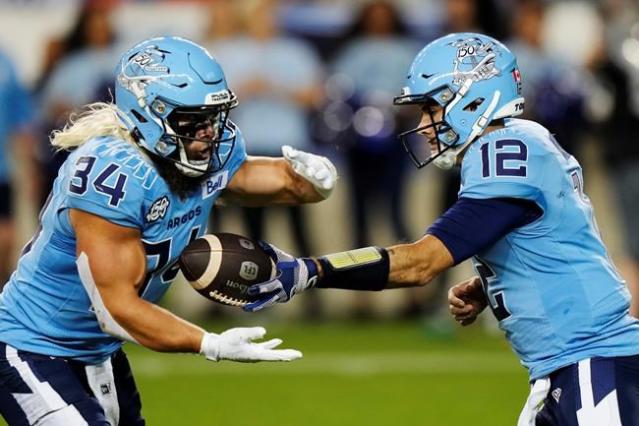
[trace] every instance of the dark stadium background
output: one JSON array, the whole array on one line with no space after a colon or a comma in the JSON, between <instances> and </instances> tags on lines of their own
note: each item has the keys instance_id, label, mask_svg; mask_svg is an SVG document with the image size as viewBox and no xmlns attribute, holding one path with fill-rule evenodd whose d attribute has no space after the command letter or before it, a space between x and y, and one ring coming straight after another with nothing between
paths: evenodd
<instances>
[{"instance_id":1,"label":"dark stadium background","mask_svg":"<svg viewBox=\"0 0 639 426\"><path fill-rule=\"evenodd\" d=\"M108 98L115 58L125 48L146 37L165 34L182 35L206 45L224 66L232 89L237 91L241 104L231 117L244 120L249 153L275 155L284 135L262 135L256 117L242 117L242 110L255 101L281 102L284 97L304 118L305 140L299 140L300 147L327 155L337 164L341 177L334 195L324 203L295 210L243 211L233 206L220 206L211 221L211 228L263 238L295 254L322 254L365 244L383 245L416 239L456 196L457 177L432 168L415 171L395 140L395 134L413 123L388 105L399 91L406 64L429 40L451 31L481 31L502 39L518 55L527 103L526 114L552 129L560 143L584 165L586 191L592 199L603 238L632 290L637 281L639 262L631 249L639 237L634 218L639 189L639 38L638 6L633 0L569 1L505 0L407 0L387 2L333 0L299 1L226 0L200 1L107 1L1 0L0 5L0 50L10 57L33 100L34 119L27 136L3 152L15 166L16 249L0 255L14 260L37 226L37 212L62 159L47 148L47 134L84 103ZM180 277L162 303L170 309L213 330L258 323L306 355L292 364L215 364L193 355L160 354L127 345L142 396L145 414L150 425L514 425L528 391L527 376L488 313L466 330L458 327L446 313L445 289L473 272L465 263L426 289L370 294L331 291L311 292L264 313L250 314L212 304L195 293ZM292 39L313 55L299 66L310 67L318 74L312 87L297 88L307 96L296 95L288 82L267 83L259 76L273 66L288 67L293 63L265 61L259 69L243 70L237 40L247 40L259 47L276 38ZM274 27L260 40L260 26L272 12Z\"/></svg>"}]
</instances>

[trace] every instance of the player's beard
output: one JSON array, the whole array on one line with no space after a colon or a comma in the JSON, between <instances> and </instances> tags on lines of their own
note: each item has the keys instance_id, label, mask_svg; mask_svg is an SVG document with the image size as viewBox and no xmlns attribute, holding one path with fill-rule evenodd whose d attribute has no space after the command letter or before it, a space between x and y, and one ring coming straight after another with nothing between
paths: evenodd
<instances>
[{"instance_id":1,"label":"player's beard","mask_svg":"<svg viewBox=\"0 0 639 426\"><path fill-rule=\"evenodd\" d=\"M175 163L171 161L158 156L154 156L153 160L160 175L166 182L170 190L182 200L186 199L190 195L196 191L201 187L201 183L208 178L209 175L205 173L201 176L195 177L188 177L183 174L175 167Z\"/></svg>"}]
</instances>

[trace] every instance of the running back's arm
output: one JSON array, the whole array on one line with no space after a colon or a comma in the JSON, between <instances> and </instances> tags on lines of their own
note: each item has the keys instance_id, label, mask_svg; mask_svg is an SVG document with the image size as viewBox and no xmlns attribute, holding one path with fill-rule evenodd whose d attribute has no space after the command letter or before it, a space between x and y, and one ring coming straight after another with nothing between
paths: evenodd
<instances>
[{"instance_id":1,"label":"running back's arm","mask_svg":"<svg viewBox=\"0 0 639 426\"><path fill-rule=\"evenodd\" d=\"M140 344L153 350L168 352L199 352L204 330L178 317L166 310L139 297L138 290L145 277L146 271L146 259L140 233L138 229L117 225L98 216L72 208L69 213L71 223L75 231L77 243L77 255L84 253L88 258L90 272L106 309L114 321L133 337Z\"/></svg>"},{"instance_id":2,"label":"running back's arm","mask_svg":"<svg viewBox=\"0 0 639 426\"><path fill-rule=\"evenodd\" d=\"M243 206L259 206L275 204L282 204L287 205L320 201L323 199L314 188L312 184L294 171L290 164L282 157L263 157L249 156L233 177L224 192L223 197Z\"/></svg>"}]
</instances>

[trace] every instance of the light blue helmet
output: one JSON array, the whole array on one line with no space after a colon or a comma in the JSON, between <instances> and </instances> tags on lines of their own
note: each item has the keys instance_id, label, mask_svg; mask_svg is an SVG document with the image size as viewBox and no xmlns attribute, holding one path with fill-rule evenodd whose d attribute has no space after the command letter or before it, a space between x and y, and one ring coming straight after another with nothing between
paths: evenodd
<instances>
[{"instance_id":1,"label":"light blue helmet","mask_svg":"<svg viewBox=\"0 0 639 426\"><path fill-rule=\"evenodd\" d=\"M418 104L437 104L443 108L443 117L440 121L402 133L400 138L418 168L433 162L441 168L450 168L456 163L457 155L480 135L493 120L516 116L523 112L524 99L521 95L521 80L515 56L505 45L488 36L475 33L453 33L435 40L422 49L412 63L401 96L395 97L395 105ZM415 137L428 128L434 128L435 137L430 143L437 142L437 150L424 145L424 138Z\"/></svg>"},{"instance_id":2,"label":"light blue helmet","mask_svg":"<svg viewBox=\"0 0 639 426\"><path fill-rule=\"evenodd\" d=\"M219 170L223 167L225 160L220 159L219 150L221 144L235 144L235 134L233 127L227 125L228 111L237 105L237 98L228 88L223 71L215 59L203 48L188 40L177 37L160 37L146 40L138 44L124 54L116 68L115 101L123 120L138 144L151 154L172 161L185 176L195 177ZM208 143L210 147L209 155L204 154L191 158L184 145L195 140ZM200 130L206 126L211 126L203 134ZM202 134L208 135L203 140Z\"/></svg>"}]
</instances>

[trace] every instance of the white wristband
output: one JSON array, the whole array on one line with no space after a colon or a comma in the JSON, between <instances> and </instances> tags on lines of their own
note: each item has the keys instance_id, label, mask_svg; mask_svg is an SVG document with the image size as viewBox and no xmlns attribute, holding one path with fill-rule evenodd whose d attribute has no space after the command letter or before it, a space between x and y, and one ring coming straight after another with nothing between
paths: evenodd
<instances>
[{"instance_id":1,"label":"white wristband","mask_svg":"<svg viewBox=\"0 0 639 426\"><path fill-rule=\"evenodd\" d=\"M215 361L219 361L220 347L220 338L218 334L212 333L204 333L201 344L200 350L200 354L204 355L208 360Z\"/></svg>"}]
</instances>

